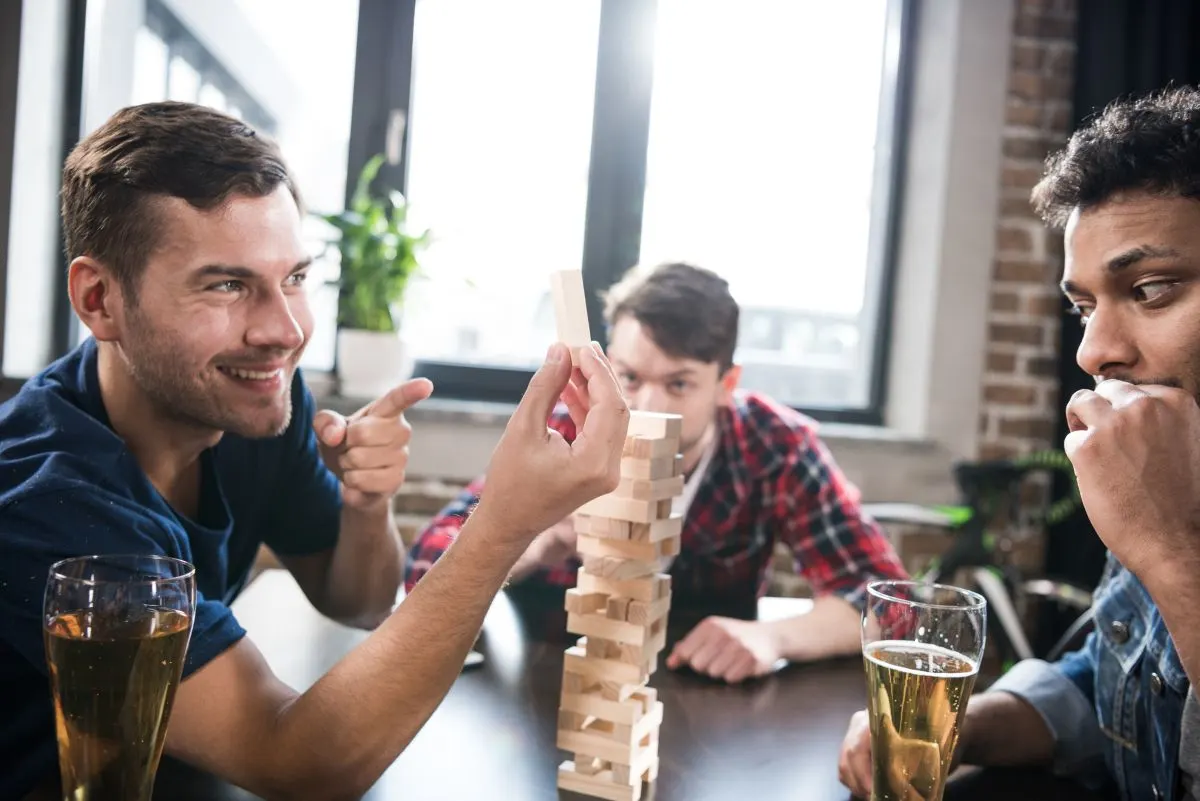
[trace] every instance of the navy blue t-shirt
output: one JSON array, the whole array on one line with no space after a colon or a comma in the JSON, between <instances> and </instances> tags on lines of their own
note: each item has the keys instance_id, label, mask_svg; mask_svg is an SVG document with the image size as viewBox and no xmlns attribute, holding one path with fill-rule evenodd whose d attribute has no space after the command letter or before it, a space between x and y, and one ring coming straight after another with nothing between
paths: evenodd
<instances>
[{"instance_id":1,"label":"navy blue t-shirt","mask_svg":"<svg viewBox=\"0 0 1200 801\"><path fill-rule=\"evenodd\" d=\"M199 513L194 521L176 513L151 484L120 437L110 427L99 391L96 342L89 340L27 382L16 396L0 407L0 799L20 798L58 769L52 709L42 635L42 602L49 567L59 559L94 554L160 554L189 561L196 567L197 610L184 672L185 678L245 635L228 607L244 585L261 542L281 554L308 554L333 548L337 540L341 502L338 481L320 459L312 427L315 405L298 370L292 386L293 416L285 433L270 439L247 439L228 434L203 455Z\"/></svg>"}]
</instances>

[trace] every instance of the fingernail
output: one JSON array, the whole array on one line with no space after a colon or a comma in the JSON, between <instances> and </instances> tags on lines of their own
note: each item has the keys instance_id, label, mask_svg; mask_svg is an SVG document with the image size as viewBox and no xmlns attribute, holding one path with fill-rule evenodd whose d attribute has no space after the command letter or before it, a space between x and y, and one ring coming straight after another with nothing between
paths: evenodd
<instances>
[{"instance_id":1,"label":"fingernail","mask_svg":"<svg viewBox=\"0 0 1200 801\"><path fill-rule=\"evenodd\" d=\"M546 363L558 363L562 361L563 348L561 343L555 342L550 345L546 355Z\"/></svg>"},{"instance_id":2,"label":"fingernail","mask_svg":"<svg viewBox=\"0 0 1200 801\"><path fill-rule=\"evenodd\" d=\"M604 357L604 352L602 348L598 342L592 341L590 344L590 346L593 351L598 357Z\"/></svg>"}]
</instances>

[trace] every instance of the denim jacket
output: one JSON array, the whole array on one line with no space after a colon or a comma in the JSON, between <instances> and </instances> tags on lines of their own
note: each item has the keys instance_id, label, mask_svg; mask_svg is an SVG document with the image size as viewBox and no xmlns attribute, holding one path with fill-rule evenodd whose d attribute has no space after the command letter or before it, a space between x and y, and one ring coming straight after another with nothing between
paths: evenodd
<instances>
[{"instance_id":1,"label":"denim jacket","mask_svg":"<svg viewBox=\"0 0 1200 801\"><path fill-rule=\"evenodd\" d=\"M1007 691L1025 699L1042 715L1056 742L1055 771L1091 784L1114 786L1124 801L1187 801L1184 781L1199 778L1183 775L1181 768L1181 729L1185 713L1190 720L1200 714L1185 672L1160 614L1141 582L1110 555L1094 600L1095 626L1083 646L1052 665L1038 659L1022 661L992 686L990 691ZM1184 754L1184 764L1193 770L1191 754Z\"/></svg>"}]
</instances>

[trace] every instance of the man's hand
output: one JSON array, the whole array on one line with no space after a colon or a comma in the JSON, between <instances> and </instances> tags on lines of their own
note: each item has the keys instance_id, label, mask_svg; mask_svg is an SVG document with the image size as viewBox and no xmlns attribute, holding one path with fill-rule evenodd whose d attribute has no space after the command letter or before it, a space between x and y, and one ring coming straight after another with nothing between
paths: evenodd
<instances>
[{"instance_id":1,"label":"man's hand","mask_svg":"<svg viewBox=\"0 0 1200 801\"><path fill-rule=\"evenodd\" d=\"M714 616L705 619L675 645L666 662L667 667L673 670L688 665L696 672L732 683L737 683L751 677L762 676L772 671L781 654L774 630L765 623Z\"/></svg>"},{"instance_id":2,"label":"man's hand","mask_svg":"<svg viewBox=\"0 0 1200 801\"><path fill-rule=\"evenodd\" d=\"M408 460L408 448L412 431L403 414L408 408L431 395L432 385L426 378L416 378L403 383L348 417L329 410L321 410L314 418L313 425L319 441L322 460L343 484L343 502L350 507L366 510L386 506L403 484Z\"/></svg>"},{"instance_id":3,"label":"man's hand","mask_svg":"<svg viewBox=\"0 0 1200 801\"><path fill-rule=\"evenodd\" d=\"M1146 574L1163 565L1178 564L1181 559L1200 565L1200 425L1200 409L1192 396L1181 389L1150 385L1137 386L1118 380L1103 380L1094 391L1084 389L1074 394L1066 409L1070 431L1063 446L1074 467L1083 503L1097 534L1122 564L1146 582Z\"/></svg>"},{"instance_id":4,"label":"man's hand","mask_svg":"<svg viewBox=\"0 0 1200 801\"><path fill-rule=\"evenodd\" d=\"M560 522L586 502L615 489L619 481L620 457L628 429L629 411L611 367L596 344L581 349L578 369L573 371L569 350L559 342L551 348L545 363L534 376L494 452L487 473L488 477L474 515L487 519L490 529L517 538L514 543L526 548L535 536ZM579 432L571 444L547 425L547 419L560 398L566 400Z\"/></svg>"}]
</instances>

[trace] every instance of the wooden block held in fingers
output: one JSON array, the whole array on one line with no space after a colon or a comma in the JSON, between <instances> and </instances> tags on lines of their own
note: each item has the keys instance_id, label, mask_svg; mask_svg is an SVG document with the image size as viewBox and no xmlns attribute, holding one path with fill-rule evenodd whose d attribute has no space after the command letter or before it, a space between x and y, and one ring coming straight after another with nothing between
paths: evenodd
<instances>
[{"instance_id":1,"label":"wooden block held in fingers","mask_svg":"<svg viewBox=\"0 0 1200 801\"><path fill-rule=\"evenodd\" d=\"M649 480L682 476L682 454L678 454L645 459L630 457L622 457L620 465L620 474L622 478Z\"/></svg>"},{"instance_id":2,"label":"wooden block held in fingers","mask_svg":"<svg viewBox=\"0 0 1200 801\"><path fill-rule=\"evenodd\" d=\"M621 497L655 501L672 498L682 493L684 486L684 477L682 475L652 480L642 479L622 478L612 494Z\"/></svg>"},{"instance_id":3,"label":"wooden block held in fingers","mask_svg":"<svg viewBox=\"0 0 1200 801\"><path fill-rule=\"evenodd\" d=\"M671 514L672 504L671 499L657 500L642 500L621 497L611 493L592 499L579 508L578 513L588 516L609 518L646 523L669 518Z\"/></svg>"},{"instance_id":4,"label":"wooden block held in fingers","mask_svg":"<svg viewBox=\"0 0 1200 801\"><path fill-rule=\"evenodd\" d=\"M679 445L677 441L665 439L653 439L635 436L627 436L623 447L622 458L652 459L675 455L679 453Z\"/></svg>"},{"instance_id":5,"label":"wooden block held in fingers","mask_svg":"<svg viewBox=\"0 0 1200 801\"><path fill-rule=\"evenodd\" d=\"M567 345L571 350L573 361L578 364L578 348L590 346L591 336L586 304L586 299L581 269L553 271L550 277L558 339Z\"/></svg>"},{"instance_id":6,"label":"wooden block held in fingers","mask_svg":"<svg viewBox=\"0 0 1200 801\"><path fill-rule=\"evenodd\" d=\"M632 436L640 436L655 439L680 439L682 431L682 416L677 414L660 413L632 410L627 433Z\"/></svg>"}]
</instances>

